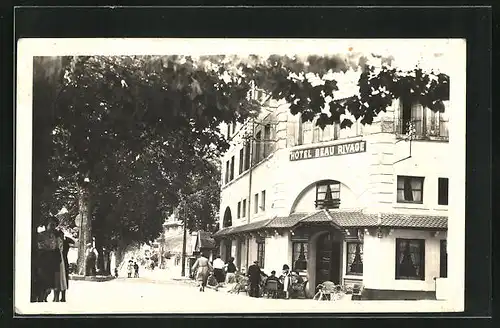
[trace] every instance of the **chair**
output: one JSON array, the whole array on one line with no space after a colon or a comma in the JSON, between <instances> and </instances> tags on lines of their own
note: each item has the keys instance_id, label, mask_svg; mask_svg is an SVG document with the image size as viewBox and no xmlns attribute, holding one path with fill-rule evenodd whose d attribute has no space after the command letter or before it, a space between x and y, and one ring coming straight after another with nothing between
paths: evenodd
<instances>
[{"instance_id":1,"label":"chair","mask_svg":"<svg viewBox=\"0 0 500 328\"><path fill-rule=\"evenodd\" d=\"M325 297L331 301L335 301L335 296L334 296L337 292L337 285L330 281L325 281L317 286L317 288L316 288L318 291L313 298L313 300L317 300L320 301L324 299Z\"/></svg>"},{"instance_id":2,"label":"chair","mask_svg":"<svg viewBox=\"0 0 500 328\"><path fill-rule=\"evenodd\" d=\"M275 299L276 298L278 298L278 281L274 280L268 280L265 285L265 293L266 293L268 298L271 297Z\"/></svg>"}]
</instances>

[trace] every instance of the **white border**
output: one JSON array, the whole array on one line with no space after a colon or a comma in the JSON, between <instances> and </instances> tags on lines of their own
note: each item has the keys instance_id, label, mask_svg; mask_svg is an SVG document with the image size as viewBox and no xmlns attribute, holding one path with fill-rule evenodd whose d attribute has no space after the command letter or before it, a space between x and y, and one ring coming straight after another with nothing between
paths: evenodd
<instances>
[{"instance_id":1,"label":"white border","mask_svg":"<svg viewBox=\"0 0 500 328\"><path fill-rule=\"evenodd\" d=\"M15 225L15 312L27 314L41 314L46 306L39 303L30 303L31 216L32 140L32 104L33 56L90 55L152 55L181 54L185 55L232 54L257 54L265 56L271 54L307 54L329 54L344 53L348 51L374 53L382 55L394 55L400 68L420 62L429 64L450 76L450 86L451 106L453 113L450 117L450 154L455 159L453 168L450 172L450 198L448 232L449 264L449 274L450 286L454 286L451 301L435 310L460 312L464 310L465 234L465 133L466 85L465 81L466 63L466 41L458 39L305 39L88 39L22 39L18 41L17 60L16 156ZM408 307L391 306L380 308L366 309L366 311L383 312L387 310L394 311L408 311ZM145 312L161 312L161 310L146 309ZM443 53L441 57L434 57L432 53ZM75 313L68 309L60 313ZM79 313L85 313L86 309L79 309ZM244 307L237 312L245 312Z\"/></svg>"}]
</instances>

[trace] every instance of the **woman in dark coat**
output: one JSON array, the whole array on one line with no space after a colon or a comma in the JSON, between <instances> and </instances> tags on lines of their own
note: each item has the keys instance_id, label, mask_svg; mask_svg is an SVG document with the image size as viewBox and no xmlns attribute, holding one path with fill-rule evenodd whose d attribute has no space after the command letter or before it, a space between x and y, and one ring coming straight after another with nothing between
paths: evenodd
<instances>
[{"instance_id":1,"label":"woman in dark coat","mask_svg":"<svg viewBox=\"0 0 500 328\"><path fill-rule=\"evenodd\" d=\"M46 302L47 297L51 290L59 287L57 283L60 279L60 267L62 259L61 250L62 242L59 237L56 228L58 222L55 217L51 217L46 226L46 230L38 234L37 242L38 246L37 261L38 302Z\"/></svg>"},{"instance_id":2,"label":"woman in dark coat","mask_svg":"<svg viewBox=\"0 0 500 328\"><path fill-rule=\"evenodd\" d=\"M61 283L61 288L55 290L54 300L57 302L59 297L60 292L61 296L60 302L66 302L66 291L69 286L69 266L68 253L71 245L75 243L72 239L66 236L61 232L61 238L63 238L62 253L62 257L64 268L63 272L60 273L64 275L63 279L65 279L65 283Z\"/></svg>"}]
</instances>

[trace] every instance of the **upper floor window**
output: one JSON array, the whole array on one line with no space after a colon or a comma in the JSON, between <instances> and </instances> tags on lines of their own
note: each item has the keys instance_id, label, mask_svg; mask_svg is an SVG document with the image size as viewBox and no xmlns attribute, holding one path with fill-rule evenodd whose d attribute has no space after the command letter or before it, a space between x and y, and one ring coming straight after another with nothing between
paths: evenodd
<instances>
[{"instance_id":1,"label":"upper floor window","mask_svg":"<svg viewBox=\"0 0 500 328\"><path fill-rule=\"evenodd\" d=\"M241 218L241 202L242 201L238 202L237 207L237 217L238 219Z\"/></svg>"},{"instance_id":2,"label":"upper floor window","mask_svg":"<svg viewBox=\"0 0 500 328\"><path fill-rule=\"evenodd\" d=\"M234 171L235 157L233 156L231 157L230 168L230 180L231 182L234 178Z\"/></svg>"},{"instance_id":3,"label":"upper floor window","mask_svg":"<svg viewBox=\"0 0 500 328\"><path fill-rule=\"evenodd\" d=\"M254 213L257 214L258 212L259 207L258 205L259 199L259 195L257 192L254 196Z\"/></svg>"},{"instance_id":4,"label":"upper floor window","mask_svg":"<svg viewBox=\"0 0 500 328\"><path fill-rule=\"evenodd\" d=\"M229 140L231 136L231 125L229 124L227 124L227 139Z\"/></svg>"},{"instance_id":5,"label":"upper floor window","mask_svg":"<svg viewBox=\"0 0 500 328\"><path fill-rule=\"evenodd\" d=\"M229 178L230 170L230 162L228 161L226 161L225 179L225 181L226 185L230 180Z\"/></svg>"},{"instance_id":6,"label":"upper floor window","mask_svg":"<svg viewBox=\"0 0 500 328\"><path fill-rule=\"evenodd\" d=\"M425 240L421 239L404 239L396 238L396 279L417 280L425 280Z\"/></svg>"},{"instance_id":7,"label":"upper floor window","mask_svg":"<svg viewBox=\"0 0 500 328\"><path fill-rule=\"evenodd\" d=\"M363 275L363 242L346 242L347 250L347 256L346 265L347 269L346 274L349 275Z\"/></svg>"},{"instance_id":8,"label":"upper floor window","mask_svg":"<svg viewBox=\"0 0 500 328\"><path fill-rule=\"evenodd\" d=\"M246 200L245 198L242 202L242 217L245 217L246 215Z\"/></svg>"},{"instance_id":9,"label":"upper floor window","mask_svg":"<svg viewBox=\"0 0 500 328\"><path fill-rule=\"evenodd\" d=\"M448 178L439 178L438 181L438 204L441 205L448 205Z\"/></svg>"},{"instance_id":10,"label":"upper floor window","mask_svg":"<svg viewBox=\"0 0 500 328\"><path fill-rule=\"evenodd\" d=\"M244 148L241 148L239 152L239 173L240 175L243 171L244 165Z\"/></svg>"},{"instance_id":11,"label":"upper floor window","mask_svg":"<svg viewBox=\"0 0 500 328\"><path fill-rule=\"evenodd\" d=\"M255 140L255 155L254 153L255 163L261 162L260 161L262 158L261 149L262 139L262 135L261 131L260 131L256 133Z\"/></svg>"},{"instance_id":12,"label":"upper floor window","mask_svg":"<svg viewBox=\"0 0 500 328\"><path fill-rule=\"evenodd\" d=\"M329 209L335 208L339 208L340 204L340 184L338 181L330 180L324 180L326 181L321 181L316 184L316 201L315 203L316 207Z\"/></svg>"},{"instance_id":13,"label":"upper floor window","mask_svg":"<svg viewBox=\"0 0 500 328\"><path fill-rule=\"evenodd\" d=\"M396 113L397 121L397 133L404 134L408 133L409 123L412 123L414 127L416 137L436 137L447 138L449 137L448 124L448 112L446 111L442 113L433 111L430 109L422 106L421 104L409 101L410 100L401 99L399 103L399 109Z\"/></svg>"},{"instance_id":14,"label":"upper floor window","mask_svg":"<svg viewBox=\"0 0 500 328\"><path fill-rule=\"evenodd\" d=\"M423 203L423 185L424 177L401 176L397 176L397 201L402 203L406 202L413 203Z\"/></svg>"},{"instance_id":15,"label":"upper floor window","mask_svg":"<svg viewBox=\"0 0 500 328\"><path fill-rule=\"evenodd\" d=\"M266 124L264 127L264 141L263 139L264 145L264 156L262 157L266 158L271 152L271 137L272 139L271 130L271 124Z\"/></svg>"},{"instance_id":16,"label":"upper floor window","mask_svg":"<svg viewBox=\"0 0 500 328\"><path fill-rule=\"evenodd\" d=\"M249 142L247 142L245 146L245 152L244 150L245 155L244 164L244 171L248 170L250 167L250 146L251 146Z\"/></svg>"},{"instance_id":17,"label":"upper floor window","mask_svg":"<svg viewBox=\"0 0 500 328\"><path fill-rule=\"evenodd\" d=\"M262 211L265 211L266 207L266 192L264 189L261 193L261 205L260 207Z\"/></svg>"}]
</instances>

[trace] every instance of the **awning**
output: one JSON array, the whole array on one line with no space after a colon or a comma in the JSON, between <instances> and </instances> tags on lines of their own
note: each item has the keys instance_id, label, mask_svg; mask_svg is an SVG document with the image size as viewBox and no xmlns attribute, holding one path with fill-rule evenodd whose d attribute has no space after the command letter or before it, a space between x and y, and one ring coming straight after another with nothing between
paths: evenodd
<instances>
[{"instance_id":1,"label":"awning","mask_svg":"<svg viewBox=\"0 0 500 328\"><path fill-rule=\"evenodd\" d=\"M268 228L278 229L281 228L290 228L294 226L298 223L304 218L311 214L307 213L295 213L288 216L280 217L276 217L270 220L269 224L265 227Z\"/></svg>"},{"instance_id":2,"label":"awning","mask_svg":"<svg viewBox=\"0 0 500 328\"><path fill-rule=\"evenodd\" d=\"M232 227L224 228L220 230L213 235L213 237L220 237L241 233L255 231L266 227L266 225L273 219L269 219L265 220L262 220L238 226Z\"/></svg>"}]
</instances>

